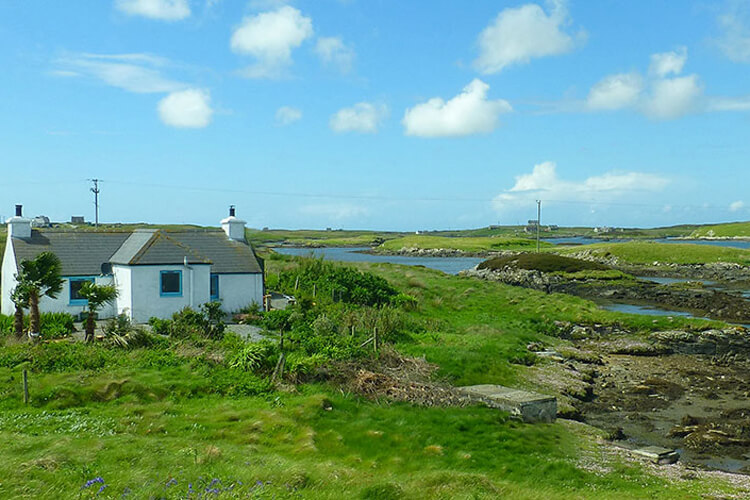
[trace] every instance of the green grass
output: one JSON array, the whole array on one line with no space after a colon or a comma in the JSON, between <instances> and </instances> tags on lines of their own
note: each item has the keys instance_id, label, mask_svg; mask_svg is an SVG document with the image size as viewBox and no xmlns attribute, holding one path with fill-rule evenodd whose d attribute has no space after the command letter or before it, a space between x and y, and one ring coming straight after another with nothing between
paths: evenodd
<instances>
[{"instance_id":1,"label":"green grass","mask_svg":"<svg viewBox=\"0 0 750 500\"><path fill-rule=\"evenodd\" d=\"M574 273L593 270L600 271L604 271L609 269L608 267L598 263L576 259L548 253L525 253L520 255L495 257L479 264L478 268L483 269L498 270L510 266L517 269L536 270L547 273L555 272L570 273Z\"/></svg>"},{"instance_id":2,"label":"green grass","mask_svg":"<svg viewBox=\"0 0 750 500\"><path fill-rule=\"evenodd\" d=\"M729 223L706 226L701 226L690 234L690 237L695 238L715 237L718 238L732 238L736 237L745 238L750 238L750 222L737 222L733 223Z\"/></svg>"},{"instance_id":3,"label":"green grass","mask_svg":"<svg viewBox=\"0 0 750 500\"><path fill-rule=\"evenodd\" d=\"M326 246L330 247L343 246L375 246L384 240L401 236L404 233L365 231L349 231L337 230L331 231L309 230L283 230L279 229L263 230L249 229L245 232L248 239L253 245L271 246L285 244L299 246Z\"/></svg>"},{"instance_id":4,"label":"green grass","mask_svg":"<svg viewBox=\"0 0 750 500\"><path fill-rule=\"evenodd\" d=\"M583 247L570 247L553 250L557 253L565 255L577 253L583 251L589 251L594 255L605 258L612 256L616 257L623 262L633 264L651 264L655 262L682 264L694 264L724 262L736 263L744 265L750 265L750 250L710 245L645 242L627 242L623 243L605 243L590 245Z\"/></svg>"},{"instance_id":5,"label":"green grass","mask_svg":"<svg viewBox=\"0 0 750 500\"><path fill-rule=\"evenodd\" d=\"M363 399L327 383L302 385L290 392L269 392L259 380L237 383L238 374L225 367L230 342L207 341L196 345L173 342L158 348L123 350L84 344L7 345L0 347L0 440L3 444L0 466L0 498L94 498L101 484L82 489L86 482L100 476L106 483L101 498L119 498L127 491L132 498L186 498L189 484L198 492L210 487L226 489L218 498L530 498L687 498L733 490L719 481L662 481L636 465L628 465L596 452L601 432L560 421L553 424L528 425L508 420L504 414L487 408L427 408ZM553 320L624 324L643 331L709 323L625 315L602 311L590 302L564 295L549 295L496 283L448 275L428 269L382 264L359 264L358 268L380 275L401 291L416 297L420 305L407 313L421 327L395 344L396 349L440 365L439 376L455 384L498 383L525 386L525 367L516 363L530 340L555 341ZM23 405L20 381L22 367L30 370L31 405ZM280 258L266 261L271 274L295 261ZM588 456L601 470L594 473L579 466L579 459Z\"/></svg>"},{"instance_id":6,"label":"green grass","mask_svg":"<svg viewBox=\"0 0 750 500\"><path fill-rule=\"evenodd\" d=\"M536 247L536 241L528 238L496 237L453 237L422 235L411 235L389 240L380 245L377 250L397 251L403 248L436 249L442 248L459 250L467 252L481 252L520 249L530 249ZM542 241L541 246L552 246Z\"/></svg>"}]
</instances>

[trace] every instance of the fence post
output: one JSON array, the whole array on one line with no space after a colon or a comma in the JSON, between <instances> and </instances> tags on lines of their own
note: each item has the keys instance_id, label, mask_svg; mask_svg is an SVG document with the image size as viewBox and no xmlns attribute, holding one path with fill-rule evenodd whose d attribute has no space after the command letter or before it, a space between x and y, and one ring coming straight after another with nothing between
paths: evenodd
<instances>
[{"instance_id":1,"label":"fence post","mask_svg":"<svg viewBox=\"0 0 750 500\"><path fill-rule=\"evenodd\" d=\"M351 325L351 336L354 337L355 335L355 326L353 325Z\"/></svg>"},{"instance_id":2,"label":"fence post","mask_svg":"<svg viewBox=\"0 0 750 500\"><path fill-rule=\"evenodd\" d=\"M374 351L377 352L378 350L378 330L376 326L374 329L373 341Z\"/></svg>"},{"instance_id":3,"label":"fence post","mask_svg":"<svg viewBox=\"0 0 750 500\"><path fill-rule=\"evenodd\" d=\"M295 285L294 287L295 293L298 289L299 283L299 276L297 276L295 281Z\"/></svg>"},{"instance_id":4,"label":"fence post","mask_svg":"<svg viewBox=\"0 0 750 500\"><path fill-rule=\"evenodd\" d=\"M23 382L24 400L24 404L28 404L29 402L28 380L27 369L23 369Z\"/></svg>"}]
</instances>

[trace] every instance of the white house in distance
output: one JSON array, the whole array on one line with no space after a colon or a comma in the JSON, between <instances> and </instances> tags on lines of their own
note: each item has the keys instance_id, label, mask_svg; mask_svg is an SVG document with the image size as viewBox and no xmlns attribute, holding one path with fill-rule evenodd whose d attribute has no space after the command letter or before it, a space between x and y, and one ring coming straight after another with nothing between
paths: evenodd
<instances>
[{"instance_id":1,"label":"white house in distance","mask_svg":"<svg viewBox=\"0 0 750 500\"><path fill-rule=\"evenodd\" d=\"M11 294L15 286L19 263L46 251L54 252L62 262L63 289L56 299L42 298L39 309L44 312L66 312L77 315L86 310L86 300L77 295L83 283L114 284L120 294L114 303L106 306L98 313L101 319L123 313L136 323L146 322L151 317L166 318L187 306L197 308L203 303L220 300L224 311L234 312L252 303L262 305L264 293L263 265L245 238L245 221L238 219L232 206L229 216L221 221L222 230L185 230L137 229L133 231L97 231L32 229L31 220L23 217L21 205L16 205L16 216L7 220L7 241L3 257L0 287L0 310L7 315L13 314L14 310Z\"/></svg>"}]
</instances>

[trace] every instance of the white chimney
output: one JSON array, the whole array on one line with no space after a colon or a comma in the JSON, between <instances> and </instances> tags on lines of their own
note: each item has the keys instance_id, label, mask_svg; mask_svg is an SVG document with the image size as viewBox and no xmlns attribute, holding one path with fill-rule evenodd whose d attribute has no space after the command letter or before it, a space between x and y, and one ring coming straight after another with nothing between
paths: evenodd
<instances>
[{"instance_id":1,"label":"white chimney","mask_svg":"<svg viewBox=\"0 0 750 500\"><path fill-rule=\"evenodd\" d=\"M229 216L221 221L222 228L230 239L238 241L245 241L245 229L246 221L239 219L235 216L235 209L234 205L231 205L229 211Z\"/></svg>"},{"instance_id":2,"label":"white chimney","mask_svg":"<svg viewBox=\"0 0 750 500\"><path fill-rule=\"evenodd\" d=\"M15 216L6 221L8 230L8 237L27 239L31 238L31 220L22 217L22 205L15 205Z\"/></svg>"}]
</instances>

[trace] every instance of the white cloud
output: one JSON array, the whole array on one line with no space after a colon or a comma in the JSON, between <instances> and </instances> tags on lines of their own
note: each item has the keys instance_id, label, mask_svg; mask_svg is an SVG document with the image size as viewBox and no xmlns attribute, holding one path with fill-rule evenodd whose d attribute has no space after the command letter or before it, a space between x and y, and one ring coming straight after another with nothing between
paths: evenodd
<instances>
[{"instance_id":1,"label":"white cloud","mask_svg":"<svg viewBox=\"0 0 750 500\"><path fill-rule=\"evenodd\" d=\"M355 53L353 49L345 44L340 37L320 37L317 41L315 49L316 53L323 63L336 66L342 73L346 73L351 70L355 57Z\"/></svg>"},{"instance_id":2,"label":"white cloud","mask_svg":"<svg viewBox=\"0 0 750 500\"><path fill-rule=\"evenodd\" d=\"M742 201L735 201L730 204L729 209L731 212L735 212L739 211L745 207L745 203Z\"/></svg>"},{"instance_id":3,"label":"white cloud","mask_svg":"<svg viewBox=\"0 0 750 500\"><path fill-rule=\"evenodd\" d=\"M636 192L657 192L663 190L669 183L668 179L657 175L637 172L610 172L602 175L590 177L581 181L570 181L562 179L558 176L555 162L544 162L534 166L531 173L522 175L516 177L514 186L496 196L493 201L493 206L496 210L501 211L531 204L537 199L552 201L596 201L597 196L604 195L608 202L620 197L631 196Z\"/></svg>"},{"instance_id":4,"label":"white cloud","mask_svg":"<svg viewBox=\"0 0 750 500\"><path fill-rule=\"evenodd\" d=\"M595 110L613 110L622 109L631 106L636 103L643 89L643 79L638 73L626 73L607 76L591 88L585 105L590 109Z\"/></svg>"},{"instance_id":5,"label":"white cloud","mask_svg":"<svg viewBox=\"0 0 750 500\"><path fill-rule=\"evenodd\" d=\"M750 111L750 96L745 96L743 97L730 98L726 97L716 97L708 99L707 108L708 111Z\"/></svg>"},{"instance_id":6,"label":"white cloud","mask_svg":"<svg viewBox=\"0 0 750 500\"><path fill-rule=\"evenodd\" d=\"M191 12L188 0L116 0L115 5L117 9L129 15L136 15L158 20L173 21L181 20L190 16Z\"/></svg>"},{"instance_id":7,"label":"white cloud","mask_svg":"<svg viewBox=\"0 0 750 500\"><path fill-rule=\"evenodd\" d=\"M646 81L637 73L626 73L607 76L592 87L586 100L585 107L590 110L613 110L633 108L652 118L665 120L678 118L692 112L718 109L722 106L726 109L739 109L744 103L740 100L718 100L703 102L703 87L697 74L685 76L669 76L680 74L687 60L687 50L683 47L671 52L652 54L649 70L649 77Z\"/></svg>"},{"instance_id":8,"label":"white cloud","mask_svg":"<svg viewBox=\"0 0 750 500\"><path fill-rule=\"evenodd\" d=\"M497 127L500 114L512 111L511 105L506 100L487 100L487 92L490 86L476 78L466 86L461 93L446 102L442 98L436 97L406 110L402 121L407 135L426 137L437 137L460 136L491 132Z\"/></svg>"},{"instance_id":9,"label":"white cloud","mask_svg":"<svg viewBox=\"0 0 750 500\"><path fill-rule=\"evenodd\" d=\"M698 109L699 105L699 99L702 93L702 87L696 74L688 76L656 80L652 85L650 94L643 103L643 111L649 116L659 119L672 119L680 117Z\"/></svg>"},{"instance_id":10,"label":"white cloud","mask_svg":"<svg viewBox=\"0 0 750 500\"><path fill-rule=\"evenodd\" d=\"M285 70L292 62L292 50L299 47L305 40L313 36L313 28L311 19L302 15L299 10L290 6L282 6L276 10L262 13L244 18L241 24L232 35L230 43L231 49L236 53L254 56L258 62L242 71L244 75L251 78L273 78L281 76Z\"/></svg>"},{"instance_id":11,"label":"white cloud","mask_svg":"<svg viewBox=\"0 0 750 500\"><path fill-rule=\"evenodd\" d=\"M716 40L717 45L727 58L736 62L750 62L750 4L746 2L733 1L729 3L729 9L720 15L717 20L722 33L720 37Z\"/></svg>"},{"instance_id":12,"label":"white cloud","mask_svg":"<svg viewBox=\"0 0 750 500\"><path fill-rule=\"evenodd\" d=\"M201 128L205 127L210 123L213 112L210 103L210 95L208 91L197 89L189 89L180 91L173 92L158 102L158 113L161 120L167 125L179 128Z\"/></svg>"},{"instance_id":13,"label":"white cloud","mask_svg":"<svg viewBox=\"0 0 750 500\"><path fill-rule=\"evenodd\" d=\"M368 209L360 206L346 203L332 203L330 204L319 204L307 205L300 207L300 211L304 214L319 217L324 217L329 220L338 221L370 214Z\"/></svg>"},{"instance_id":14,"label":"white cloud","mask_svg":"<svg viewBox=\"0 0 750 500\"><path fill-rule=\"evenodd\" d=\"M513 64L527 63L533 58L563 54L572 51L576 44L573 37L564 31L565 25L569 23L567 11L563 0L554 0L548 3L551 7L548 14L538 4L528 4L515 8L508 8L501 11L492 23L481 32L478 39L479 55L474 62L474 67L484 74L496 73ZM577 35L582 38L583 34Z\"/></svg>"},{"instance_id":15,"label":"white cloud","mask_svg":"<svg viewBox=\"0 0 750 500\"><path fill-rule=\"evenodd\" d=\"M665 77L671 74L676 75L681 73L687 59L687 50L685 47L681 47L676 50L671 52L659 53L651 55L651 63L649 69L650 73L658 77Z\"/></svg>"},{"instance_id":16,"label":"white cloud","mask_svg":"<svg viewBox=\"0 0 750 500\"><path fill-rule=\"evenodd\" d=\"M348 132L375 133L383 119L388 115L388 110L386 106L365 102L360 102L351 107L341 109L332 116L329 122L330 128L337 132Z\"/></svg>"},{"instance_id":17,"label":"white cloud","mask_svg":"<svg viewBox=\"0 0 750 500\"><path fill-rule=\"evenodd\" d=\"M153 93L170 92L185 88L185 84L168 78L162 75L160 69L168 63L165 59L147 54L98 54L82 53L65 56L54 62L59 67L52 72L57 76L73 77L78 76L86 76L95 78L109 85L132 92L141 93Z\"/></svg>"},{"instance_id":18,"label":"white cloud","mask_svg":"<svg viewBox=\"0 0 750 500\"><path fill-rule=\"evenodd\" d=\"M301 119L302 117L302 113L299 109L287 106L281 106L276 112L275 117L277 125L288 125Z\"/></svg>"}]
</instances>

